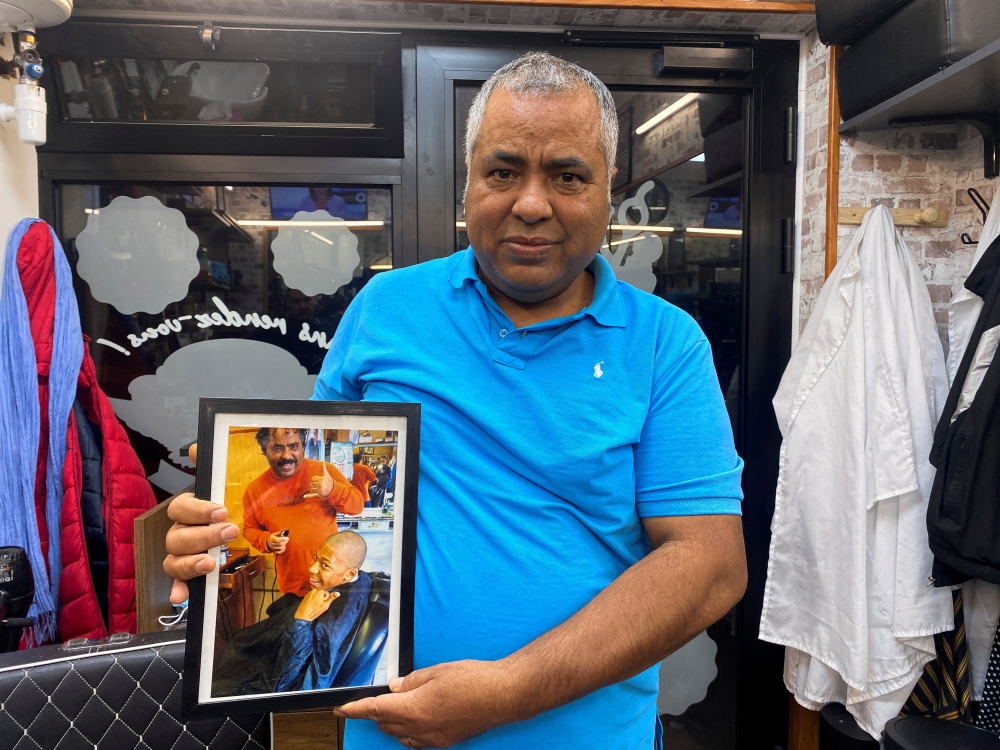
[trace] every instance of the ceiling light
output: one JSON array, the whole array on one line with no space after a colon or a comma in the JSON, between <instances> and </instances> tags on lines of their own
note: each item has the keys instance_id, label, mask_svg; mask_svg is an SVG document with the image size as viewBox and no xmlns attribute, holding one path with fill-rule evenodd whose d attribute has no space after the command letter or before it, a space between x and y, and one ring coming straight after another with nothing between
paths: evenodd
<instances>
[{"instance_id":1,"label":"ceiling light","mask_svg":"<svg viewBox=\"0 0 1000 750\"><path fill-rule=\"evenodd\" d=\"M704 162L705 160L705 153L701 153L691 158L690 161L695 162Z\"/></svg>"},{"instance_id":2,"label":"ceiling light","mask_svg":"<svg viewBox=\"0 0 1000 750\"><path fill-rule=\"evenodd\" d=\"M307 232L315 238L331 246L335 243L327 238L312 231Z\"/></svg>"},{"instance_id":3,"label":"ceiling light","mask_svg":"<svg viewBox=\"0 0 1000 750\"><path fill-rule=\"evenodd\" d=\"M233 191L234 190L233 186L227 185L226 187L225 185L225 190L229 191Z\"/></svg>"},{"instance_id":4,"label":"ceiling light","mask_svg":"<svg viewBox=\"0 0 1000 750\"><path fill-rule=\"evenodd\" d=\"M391 263L389 264L379 263L381 264L374 264L368 267L372 270L391 270L393 267Z\"/></svg>"},{"instance_id":5,"label":"ceiling light","mask_svg":"<svg viewBox=\"0 0 1000 750\"><path fill-rule=\"evenodd\" d=\"M353 220L319 221L289 220L285 221L265 220L240 220L236 222L239 226L250 227L281 227L304 228L318 228L343 227L348 228L383 227L385 222L381 220Z\"/></svg>"},{"instance_id":6,"label":"ceiling light","mask_svg":"<svg viewBox=\"0 0 1000 750\"><path fill-rule=\"evenodd\" d=\"M663 110L658 113L641 125L635 131L635 135L641 135L671 117L697 100L699 94L695 93L689 93L673 103Z\"/></svg>"}]
</instances>

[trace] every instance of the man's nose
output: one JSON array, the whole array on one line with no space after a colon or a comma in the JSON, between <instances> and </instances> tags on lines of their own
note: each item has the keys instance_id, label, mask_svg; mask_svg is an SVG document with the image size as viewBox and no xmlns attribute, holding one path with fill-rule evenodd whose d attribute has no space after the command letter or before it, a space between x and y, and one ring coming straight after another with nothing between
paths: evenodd
<instances>
[{"instance_id":1,"label":"man's nose","mask_svg":"<svg viewBox=\"0 0 1000 750\"><path fill-rule=\"evenodd\" d=\"M545 177L530 177L522 183L515 203L512 209L512 214L528 224L533 224L551 217L553 212L547 193L547 186Z\"/></svg>"}]
</instances>

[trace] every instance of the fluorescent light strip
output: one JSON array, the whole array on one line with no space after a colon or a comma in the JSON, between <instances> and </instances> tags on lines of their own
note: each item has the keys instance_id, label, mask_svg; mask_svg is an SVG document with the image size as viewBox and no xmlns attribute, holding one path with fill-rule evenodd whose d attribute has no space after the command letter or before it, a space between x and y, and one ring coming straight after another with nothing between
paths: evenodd
<instances>
[{"instance_id":1,"label":"fluorescent light strip","mask_svg":"<svg viewBox=\"0 0 1000 750\"><path fill-rule=\"evenodd\" d=\"M368 267L372 270L390 270L393 268L392 264L373 264Z\"/></svg>"},{"instance_id":2,"label":"fluorescent light strip","mask_svg":"<svg viewBox=\"0 0 1000 750\"><path fill-rule=\"evenodd\" d=\"M350 228L383 227L386 223L381 220L352 220L330 221L317 221L289 220L285 221L265 220L240 220L236 222L239 226L250 227L264 227L316 228L343 227Z\"/></svg>"},{"instance_id":3,"label":"fluorescent light strip","mask_svg":"<svg viewBox=\"0 0 1000 750\"><path fill-rule=\"evenodd\" d=\"M312 231L307 232L315 238L331 246L335 243L327 238Z\"/></svg>"},{"instance_id":4,"label":"fluorescent light strip","mask_svg":"<svg viewBox=\"0 0 1000 750\"><path fill-rule=\"evenodd\" d=\"M707 228L694 227L690 228L679 228L667 226L628 225L612 224L610 227L611 231L618 232L629 231L648 232L656 234L671 234L676 232L695 237L729 237L734 238L742 236L742 230ZM456 229L466 229L466 221L456 221ZM633 237L626 241L632 241L639 237Z\"/></svg>"},{"instance_id":5,"label":"fluorescent light strip","mask_svg":"<svg viewBox=\"0 0 1000 750\"><path fill-rule=\"evenodd\" d=\"M641 125L635 131L635 135L641 135L668 119L697 100L699 94L695 93L689 93L670 105L665 109L658 113Z\"/></svg>"}]
</instances>

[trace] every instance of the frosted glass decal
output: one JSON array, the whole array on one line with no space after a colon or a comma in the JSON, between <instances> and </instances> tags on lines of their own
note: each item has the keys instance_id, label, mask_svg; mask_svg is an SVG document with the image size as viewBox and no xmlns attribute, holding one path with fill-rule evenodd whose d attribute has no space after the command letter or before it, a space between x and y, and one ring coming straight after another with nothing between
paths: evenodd
<instances>
[{"instance_id":1,"label":"frosted glass decal","mask_svg":"<svg viewBox=\"0 0 1000 750\"><path fill-rule=\"evenodd\" d=\"M622 202L618 210L618 223L623 226L638 227L633 229L623 229L621 240L602 246L601 253L614 269L617 278L647 292L652 293L656 285L656 278L652 267L659 259L663 251L663 244L659 236L644 231L641 227L648 226L649 214L645 199L646 194L655 187L653 181L648 181L640 187L635 196ZM633 223L628 220L627 214L630 208L635 208L640 214L639 223Z\"/></svg>"},{"instance_id":2,"label":"frosted glass decal","mask_svg":"<svg viewBox=\"0 0 1000 750\"><path fill-rule=\"evenodd\" d=\"M199 244L198 236L188 228L184 214L179 210L165 206L155 197L147 196L137 199L119 195L106 207L95 209L88 215L86 228L75 238L79 256L76 272L89 284L94 298L112 305L121 313L130 315L137 312L158 313L170 303L185 299L190 282L198 275L200 267L197 255Z\"/></svg>"},{"instance_id":3,"label":"frosted glass decal","mask_svg":"<svg viewBox=\"0 0 1000 750\"><path fill-rule=\"evenodd\" d=\"M129 386L130 400L110 399L116 413L129 427L159 442L171 451L170 458L180 466L192 466L190 459L181 456L180 449L197 439L199 397L303 399L311 396L315 380L292 354L274 345L246 339L213 339L188 345L171 354L153 375L144 375L132 380Z\"/></svg>"},{"instance_id":4,"label":"frosted glass decal","mask_svg":"<svg viewBox=\"0 0 1000 750\"><path fill-rule=\"evenodd\" d=\"M161 459L157 471L147 477L148 481L154 485L169 492L171 495L180 493L192 484L194 480L193 476L173 466L167 462Z\"/></svg>"},{"instance_id":5,"label":"frosted glass decal","mask_svg":"<svg viewBox=\"0 0 1000 750\"><path fill-rule=\"evenodd\" d=\"M274 257L273 267L280 274L288 287L302 291L305 295L333 294L351 281L361 260L358 250L358 237L353 234L343 219L331 216L325 209L311 212L301 211L296 213L291 221L281 225L271 247ZM316 227L296 225L300 222L318 223Z\"/></svg>"},{"instance_id":6,"label":"frosted glass decal","mask_svg":"<svg viewBox=\"0 0 1000 750\"><path fill-rule=\"evenodd\" d=\"M718 673L715 659L718 648L706 631L700 634L662 662L659 669L659 691L657 702L659 713L677 716L682 714L691 706L704 700L709 686L715 679Z\"/></svg>"}]
</instances>

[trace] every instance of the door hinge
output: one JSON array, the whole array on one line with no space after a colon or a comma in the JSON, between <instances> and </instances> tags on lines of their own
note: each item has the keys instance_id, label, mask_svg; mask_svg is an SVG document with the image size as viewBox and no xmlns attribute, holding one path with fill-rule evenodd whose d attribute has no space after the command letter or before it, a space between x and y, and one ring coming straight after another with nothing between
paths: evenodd
<instances>
[{"instance_id":1,"label":"door hinge","mask_svg":"<svg viewBox=\"0 0 1000 750\"><path fill-rule=\"evenodd\" d=\"M793 163L796 159L797 113L796 107L791 106L786 109L785 159L785 164Z\"/></svg>"},{"instance_id":2,"label":"door hinge","mask_svg":"<svg viewBox=\"0 0 1000 750\"><path fill-rule=\"evenodd\" d=\"M794 273L795 261L795 220L793 216L782 219L781 273Z\"/></svg>"}]
</instances>

